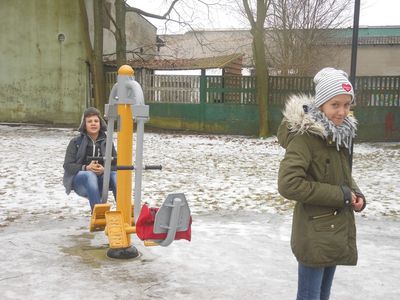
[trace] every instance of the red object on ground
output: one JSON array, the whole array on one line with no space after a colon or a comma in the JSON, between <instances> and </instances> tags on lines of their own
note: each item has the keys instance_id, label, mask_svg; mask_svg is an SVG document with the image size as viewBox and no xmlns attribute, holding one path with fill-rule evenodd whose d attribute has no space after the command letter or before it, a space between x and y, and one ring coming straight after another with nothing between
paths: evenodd
<instances>
[{"instance_id":1,"label":"red object on ground","mask_svg":"<svg viewBox=\"0 0 400 300\"><path fill-rule=\"evenodd\" d=\"M155 219L155 216L159 208L149 207L146 203L142 205L141 211L136 223L136 233L138 237L142 240L163 240L167 237L167 233L154 233L153 231ZM189 241L191 240L191 229L192 219L190 216L190 221L188 229L185 231L177 231L174 240L185 239Z\"/></svg>"}]
</instances>

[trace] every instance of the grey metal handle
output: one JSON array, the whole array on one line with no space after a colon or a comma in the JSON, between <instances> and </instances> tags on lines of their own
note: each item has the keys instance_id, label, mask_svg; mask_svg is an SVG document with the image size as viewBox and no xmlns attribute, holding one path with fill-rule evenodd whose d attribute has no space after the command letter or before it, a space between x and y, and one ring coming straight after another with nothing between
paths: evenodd
<instances>
[{"instance_id":1,"label":"grey metal handle","mask_svg":"<svg viewBox=\"0 0 400 300\"><path fill-rule=\"evenodd\" d=\"M169 223L167 235L166 237L159 245L164 247L168 246L172 243L175 238L180 211L182 200L178 198L174 198L173 205Z\"/></svg>"}]
</instances>

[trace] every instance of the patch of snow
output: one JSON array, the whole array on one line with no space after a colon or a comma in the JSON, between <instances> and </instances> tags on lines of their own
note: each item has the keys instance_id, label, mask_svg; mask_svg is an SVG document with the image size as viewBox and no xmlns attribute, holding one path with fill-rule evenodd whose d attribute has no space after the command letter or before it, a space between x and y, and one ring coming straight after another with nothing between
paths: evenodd
<instances>
[{"instance_id":1,"label":"patch of snow","mask_svg":"<svg viewBox=\"0 0 400 300\"><path fill-rule=\"evenodd\" d=\"M224 213L243 211L264 212L290 214L293 203L281 197L277 191L277 175L280 161L284 154L275 137L263 139L240 136L212 135L200 135L173 133L146 133L144 143L144 164L162 164L162 171L145 171L143 178L143 200L155 206L159 206L168 194L174 192L185 192L193 214ZM0 159L0 226L4 225L23 214L48 214L54 217L60 217L68 215L89 215L89 206L86 200L73 193L67 197L62 184L64 154L69 140L78 133L71 129L48 128L28 126L4 126L0 127L0 145L2 152ZM398 175L400 171L400 143L364 143L354 145L354 177L367 198L368 206L363 216L400 216L400 211Z\"/></svg>"}]
</instances>

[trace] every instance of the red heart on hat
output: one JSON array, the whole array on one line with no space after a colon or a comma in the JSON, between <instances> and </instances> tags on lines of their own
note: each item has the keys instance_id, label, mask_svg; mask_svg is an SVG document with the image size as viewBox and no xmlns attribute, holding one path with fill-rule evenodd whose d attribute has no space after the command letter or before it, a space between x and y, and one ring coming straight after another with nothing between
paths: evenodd
<instances>
[{"instance_id":1,"label":"red heart on hat","mask_svg":"<svg viewBox=\"0 0 400 300\"><path fill-rule=\"evenodd\" d=\"M350 84L343 83L342 85L343 89L347 92L351 91L352 88Z\"/></svg>"}]
</instances>

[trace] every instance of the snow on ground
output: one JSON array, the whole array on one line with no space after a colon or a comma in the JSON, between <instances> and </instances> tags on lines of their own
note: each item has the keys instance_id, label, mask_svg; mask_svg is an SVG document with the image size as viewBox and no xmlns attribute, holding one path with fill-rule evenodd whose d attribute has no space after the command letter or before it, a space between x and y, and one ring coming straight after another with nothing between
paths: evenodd
<instances>
[{"instance_id":1,"label":"snow on ground","mask_svg":"<svg viewBox=\"0 0 400 300\"><path fill-rule=\"evenodd\" d=\"M153 205L159 205L170 192L185 192L194 214L246 211L290 213L293 203L282 198L277 191L277 174L280 160L285 152L278 144L275 138L262 139L237 136L207 135L193 135L158 133L145 133L144 164L162 164L163 171L145 171L143 179L143 200ZM2 125L0 129L0 145L1 149L0 164L0 225L4 226L21 214L49 214L53 217L88 214L88 202L74 194L67 196L62 185L63 161L67 144L77 132L70 129L63 129L22 126L14 127ZM400 216L400 202L398 198L400 191L398 176L400 172L400 143L363 143L355 145L354 168L354 176L359 186L366 196L368 203L364 216Z\"/></svg>"},{"instance_id":2,"label":"snow on ground","mask_svg":"<svg viewBox=\"0 0 400 300\"><path fill-rule=\"evenodd\" d=\"M88 202L74 194L67 196L62 185L62 166L67 143L77 132L69 129L0 125L0 292L2 299L213 299L294 299L296 290L296 262L289 248L292 202L284 199L278 194L276 184L279 162L284 153L274 138L262 139L237 136L207 135L192 135L177 133L145 133L144 164L162 164L163 171L146 171L143 180L143 200L157 207L170 192L185 192L193 214L192 242L179 241L166 248L160 247L145 248L133 235L134 244L141 253L140 258L128 261L116 261L105 257L108 243L105 233L90 233L87 228L90 215ZM336 273L331 300L353 299L397 299L400 294L398 266L400 262L400 208L398 175L400 170L400 143L364 143L355 145L354 176L369 203L364 213L357 215L359 254L358 267L340 267Z\"/></svg>"}]
</instances>

